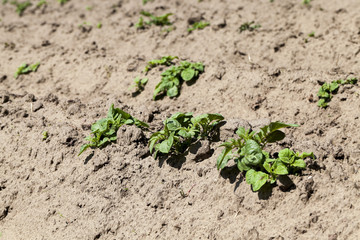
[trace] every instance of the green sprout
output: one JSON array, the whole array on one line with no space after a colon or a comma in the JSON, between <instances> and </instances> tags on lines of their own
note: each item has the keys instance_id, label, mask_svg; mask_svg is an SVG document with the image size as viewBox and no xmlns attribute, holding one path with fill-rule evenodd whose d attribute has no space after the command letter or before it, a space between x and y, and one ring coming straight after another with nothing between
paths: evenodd
<instances>
[{"instance_id":1,"label":"green sprout","mask_svg":"<svg viewBox=\"0 0 360 240\"><path fill-rule=\"evenodd\" d=\"M140 79L140 77L136 77L133 81L134 81L134 83L130 88L130 89L135 88L136 90L136 92L140 92L144 90L146 83L147 85L148 79L149 78L146 78Z\"/></svg>"},{"instance_id":2,"label":"green sprout","mask_svg":"<svg viewBox=\"0 0 360 240\"><path fill-rule=\"evenodd\" d=\"M188 27L188 32L191 32L197 29L203 29L211 24L209 22L199 21L201 22L197 22L193 23L191 27L189 29Z\"/></svg>"},{"instance_id":3,"label":"green sprout","mask_svg":"<svg viewBox=\"0 0 360 240\"><path fill-rule=\"evenodd\" d=\"M86 149L91 148L102 148L111 143L112 142L116 141L117 137L117 132L119 128L123 125L134 125L140 128L148 128L149 125L133 117L128 113L118 108L114 108L114 104L112 104L109 109L107 117L99 120L91 126L91 129L93 136L89 136L84 139L90 142L90 143L85 144L81 147L80 152L78 156L82 154Z\"/></svg>"},{"instance_id":4,"label":"green sprout","mask_svg":"<svg viewBox=\"0 0 360 240\"><path fill-rule=\"evenodd\" d=\"M247 30L250 31L252 31L256 29L261 27L261 25L259 24L255 24L254 21L250 21L252 22L245 22L245 23L241 25L239 29L240 33Z\"/></svg>"},{"instance_id":5,"label":"green sprout","mask_svg":"<svg viewBox=\"0 0 360 240\"><path fill-rule=\"evenodd\" d=\"M43 5L47 5L47 1L45 0L40 0L37 4L36 6L39 8L43 6Z\"/></svg>"},{"instance_id":6,"label":"green sprout","mask_svg":"<svg viewBox=\"0 0 360 240\"><path fill-rule=\"evenodd\" d=\"M145 73L149 72L151 69L157 66L161 65L168 66L173 65L173 62L171 62L175 59L179 59L178 58L177 56L165 56L160 59L157 59L149 61L144 70Z\"/></svg>"},{"instance_id":7,"label":"green sprout","mask_svg":"<svg viewBox=\"0 0 360 240\"><path fill-rule=\"evenodd\" d=\"M43 141L47 140L48 136L48 132L46 131L45 130L42 134L42 137Z\"/></svg>"},{"instance_id":8,"label":"green sprout","mask_svg":"<svg viewBox=\"0 0 360 240\"><path fill-rule=\"evenodd\" d=\"M319 98L319 100L317 104L319 107L326 108L331 100L334 94L336 94L338 90L340 85L351 84L356 84L358 80L357 78L349 78L351 79L343 80L337 80L333 81L330 83L324 83L320 88L317 95Z\"/></svg>"},{"instance_id":9,"label":"green sprout","mask_svg":"<svg viewBox=\"0 0 360 240\"><path fill-rule=\"evenodd\" d=\"M154 158L156 159L159 153L165 155L175 154L176 155L183 153L187 150L190 145L200 139L208 139L213 132L214 128L218 123L224 119L223 115L217 114L205 114L194 117L192 113L182 113L180 112L173 115L169 118L164 121L164 127L161 131L153 133L150 138L149 145L150 153L154 153Z\"/></svg>"},{"instance_id":10,"label":"green sprout","mask_svg":"<svg viewBox=\"0 0 360 240\"><path fill-rule=\"evenodd\" d=\"M29 1L21 2L16 1L12 1L11 4L16 6L16 11L20 17L21 16L22 16L24 11L27 10L25 9L32 5L33 4Z\"/></svg>"},{"instance_id":11,"label":"green sprout","mask_svg":"<svg viewBox=\"0 0 360 240\"><path fill-rule=\"evenodd\" d=\"M162 78L159 84L157 84L153 94L153 99L156 100L157 96L160 95L165 94L170 97L174 97L178 96L181 86L184 81L188 82L192 80L196 80L200 74L204 72L204 65L201 63L191 63L186 61L180 62L180 66L173 66L169 68L161 74Z\"/></svg>"},{"instance_id":12,"label":"green sprout","mask_svg":"<svg viewBox=\"0 0 360 240\"><path fill-rule=\"evenodd\" d=\"M23 74L27 74L31 72L36 72L40 64L39 62L32 65L24 64L23 64L19 67L14 75L15 78L18 78L18 76Z\"/></svg>"},{"instance_id":13,"label":"green sprout","mask_svg":"<svg viewBox=\"0 0 360 240\"><path fill-rule=\"evenodd\" d=\"M172 15L172 13L168 13L164 15L160 16L154 16L154 15L150 13L145 11L141 11L140 14L146 17L150 18L150 20L146 22L145 23L143 17L140 17L139 22L136 24L135 25L136 28L141 29L145 28L145 25L150 25L155 24L153 25L162 26L171 25L173 24L169 21L168 17Z\"/></svg>"}]
</instances>

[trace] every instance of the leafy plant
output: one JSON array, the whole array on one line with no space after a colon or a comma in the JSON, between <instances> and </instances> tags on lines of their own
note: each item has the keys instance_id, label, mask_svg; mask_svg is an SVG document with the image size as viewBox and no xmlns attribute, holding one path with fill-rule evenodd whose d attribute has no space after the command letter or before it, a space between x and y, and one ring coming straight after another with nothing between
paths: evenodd
<instances>
[{"instance_id":1,"label":"leafy plant","mask_svg":"<svg viewBox=\"0 0 360 240\"><path fill-rule=\"evenodd\" d=\"M164 15L160 16L154 16L154 15L150 13L145 11L141 11L140 14L144 16L148 17L151 19L145 23L143 17L140 17L139 22L136 24L135 25L136 28L145 28L145 25L150 25L155 24L153 25L162 26L171 25L173 24L169 21L169 17L170 15L171 17L172 13L168 13Z\"/></svg>"},{"instance_id":2,"label":"leafy plant","mask_svg":"<svg viewBox=\"0 0 360 240\"><path fill-rule=\"evenodd\" d=\"M162 65L169 66L173 64L172 60L177 59L179 58L176 56L165 56L160 59L157 59L149 61L144 70L145 74L153 68L157 66Z\"/></svg>"},{"instance_id":3,"label":"leafy plant","mask_svg":"<svg viewBox=\"0 0 360 240\"><path fill-rule=\"evenodd\" d=\"M239 128L236 133L239 137L239 139L231 139L227 142L223 143L221 146L225 147L217 160L217 168L222 169L225 167L230 159L234 159L240 172L246 172L246 182L252 185L253 191L258 191L266 182L275 183L278 175L286 175L300 169L306 168L306 165L303 159L307 157L314 157L313 153L295 153L291 150L286 148L280 151L277 158L271 158L270 154L263 149L269 143L273 143L284 139L285 133L278 129L289 127L298 127L298 125L292 124L287 124L279 122L273 122L268 125L261 128L259 132L250 131L242 127Z\"/></svg>"},{"instance_id":4,"label":"leafy plant","mask_svg":"<svg viewBox=\"0 0 360 240\"><path fill-rule=\"evenodd\" d=\"M199 74L204 73L204 67L202 63L191 63L186 61L180 62L180 66L173 66L169 68L161 74L162 78L160 82L157 85L154 91L153 97L154 101L159 94L166 94L170 97L175 97L179 94L179 90L183 81L190 81L194 79L198 78Z\"/></svg>"},{"instance_id":5,"label":"leafy plant","mask_svg":"<svg viewBox=\"0 0 360 240\"><path fill-rule=\"evenodd\" d=\"M40 64L39 62L32 65L24 64L23 64L19 67L14 75L15 78L18 78L18 76L23 74L27 74L31 72L36 72Z\"/></svg>"},{"instance_id":6,"label":"leafy plant","mask_svg":"<svg viewBox=\"0 0 360 240\"><path fill-rule=\"evenodd\" d=\"M134 80L134 84L129 88L136 88L136 91L139 92L143 91L146 84L147 84L148 80L148 78L145 78L141 79L138 77L137 76Z\"/></svg>"},{"instance_id":7,"label":"leafy plant","mask_svg":"<svg viewBox=\"0 0 360 240\"><path fill-rule=\"evenodd\" d=\"M193 23L191 27L189 29L188 27L188 32L191 32L197 29L203 29L211 24L209 22L199 21L201 22L197 22Z\"/></svg>"},{"instance_id":8,"label":"leafy plant","mask_svg":"<svg viewBox=\"0 0 360 240\"><path fill-rule=\"evenodd\" d=\"M16 1L12 1L11 4L16 6L16 11L20 17L26 9L27 8L33 4L29 1L21 2Z\"/></svg>"},{"instance_id":9,"label":"leafy plant","mask_svg":"<svg viewBox=\"0 0 360 240\"><path fill-rule=\"evenodd\" d=\"M356 84L358 80L357 78L349 78L351 79L343 80L337 80L333 81L330 83L324 83L320 88L317 95L318 95L319 99L318 104L319 107L326 108L328 105L334 93L335 94L336 94L338 90L340 85L349 84Z\"/></svg>"},{"instance_id":10,"label":"leafy plant","mask_svg":"<svg viewBox=\"0 0 360 240\"><path fill-rule=\"evenodd\" d=\"M315 37L315 32L313 30L312 32L308 34L308 37Z\"/></svg>"},{"instance_id":11,"label":"leafy plant","mask_svg":"<svg viewBox=\"0 0 360 240\"><path fill-rule=\"evenodd\" d=\"M311 0L303 0L303 4L305 5L309 5L311 2Z\"/></svg>"},{"instance_id":12,"label":"leafy plant","mask_svg":"<svg viewBox=\"0 0 360 240\"><path fill-rule=\"evenodd\" d=\"M261 27L261 25L259 24L255 24L254 21L250 21L252 22L245 22L245 23L241 25L239 29L240 33L247 30L250 31L252 31L256 29Z\"/></svg>"},{"instance_id":13,"label":"leafy plant","mask_svg":"<svg viewBox=\"0 0 360 240\"><path fill-rule=\"evenodd\" d=\"M101 22L97 24L97 28L100 29L102 28L102 23Z\"/></svg>"},{"instance_id":14,"label":"leafy plant","mask_svg":"<svg viewBox=\"0 0 360 240\"><path fill-rule=\"evenodd\" d=\"M101 119L91 126L91 129L93 136L89 136L85 138L91 143L85 144L81 147L80 152L78 156L90 147L91 148L101 148L112 142L116 141L117 137L117 132L120 127L125 124L128 125L134 125L141 128L149 128L148 124L145 123L133 117L129 114L118 108L114 108L114 103L110 107L106 118Z\"/></svg>"},{"instance_id":15,"label":"leafy plant","mask_svg":"<svg viewBox=\"0 0 360 240\"><path fill-rule=\"evenodd\" d=\"M173 115L169 118L164 121L164 129L158 132L153 133L150 138L149 145L150 153L154 153L154 158L157 158L159 152L162 154L178 154L183 152L194 142L199 139L207 139L210 135L214 128L218 123L224 119L223 115L217 114L205 114L194 117L192 113L182 113L180 112Z\"/></svg>"}]
</instances>

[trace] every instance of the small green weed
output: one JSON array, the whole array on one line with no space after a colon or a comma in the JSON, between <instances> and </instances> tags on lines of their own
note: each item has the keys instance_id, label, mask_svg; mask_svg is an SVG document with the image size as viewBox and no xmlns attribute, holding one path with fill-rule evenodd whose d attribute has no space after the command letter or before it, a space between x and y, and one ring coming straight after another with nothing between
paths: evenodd
<instances>
[{"instance_id":1,"label":"small green weed","mask_svg":"<svg viewBox=\"0 0 360 240\"><path fill-rule=\"evenodd\" d=\"M340 85L349 84L356 84L358 80L357 78L349 78L351 79L343 80L337 80L333 81L330 83L324 83L320 88L317 95L319 97L318 106L324 108L326 108L331 100L332 99L332 95L336 94L338 90Z\"/></svg>"},{"instance_id":2,"label":"small green weed","mask_svg":"<svg viewBox=\"0 0 360 240\"><path fill-rule=\"evenodd\" d=\"M174 64L172 61L175 59L179 59L178 58L177 56L165 56L160 59L157 59L149 61L144 70L145 73L149 72L151 69L157 66L162 65L166 66L170 66Z\"/></svg>"},{"instance_id":3,"label":"small green weed","mask_svg":"<svg viewBox=\"0 0 360 240\"><path fill-rule=\"evenodd\" d=\"M58 2L62 5L68 2L69 1L71 0L58 0Z\"/></svg>"},{"instance_id":4,"label":"small green weed","mask_svg":"<svg viewBox=\"0 0 360 240\"><path fill-rule=\"evenodd\" d=\"M166 93L168 97L174 97L178 96L181 85L183 81L187 81L186 82L197 79L199 75L204 72L204 67L202 63L191 63L186 61L180 62L180 66L173 66L169 68L161 74L162 78L160 82L156 87L153 94L154 101L158 95Z\"/></svg>"},{"instance_id":5,"label":"small green weed","mask_svg":"<svg viewBox=\"0 0 360 240\"><path fill-rule=\"evenodd\" d=\"M23 64L19 67L14 75L15 78L18 78L18 76L23 74L27 74L31 72L36 72L40 64L39 62L32 65L24 64Z\"/></svg>"},{"instance_id":6,"label":"small green weed","mask_svg":"<svg viewBox=\"0 0 360 240\"><path fill-rule=\"evenodd\" d=\"M27 10L25 9L32 5L33 4L29 1L21 2L16 1L12 1L11 4L16 6L16 11L20 17L21 16L22 16L24 11Z\"/></svg>"},{"instance_id":7,"label":"small green weed","mask_svg":"<svg viewBox=\"0 0 360 240\"><path fill-rule=\"evenodd\" d=\"M259 24L255 24L254 21L250 21L252 22L245 22L245 23L241 25L239 29L240 33L247 30L250 31L252 31L256 29L261 27L261 25Z\"/></svg>"},{"instance_id":8,"label":"small green weed","mask_svg":"<svg viewBox=\"0 0 360 240\"><path fill-rule=\"evenodd\" d=\"M291 150L286 148L280 151L276 159L271 158L269 153L263 150L268 143L273 143L284 139L285 133L279 130L279 129L287 127L298 127L298 125L292 124L287 124L279 122L273 122L266 126L262 127L259 132L250 131L242 127L239 128L236 133L239 137L239 139L231 139L220 146L226 147L225 148L217 159L217 168L222 169L225 167L230 159L234 159L240 172L246 172L246 182L252 185L253 191L258 191L265 183L270 182L271 184L275 183L278 175L287 175L296 171L297 170L306 168L306 165L303 159L307 157L314 157L313 153L295 153Z\"/></svg>"},{"instance_id":9,"label":"small green weed","mask_svg":"<svg viewBox=\"0 0 360 240\"><path fill-rule=\"evenodd\" d=\"M97 28L100 29L102 28L102 23L101 22L97 24Z\"/></svg>"},{"instance_id":10,"label":"small green weed","mask_svg":"<svg viewBox=\"0 0 360 240\"><path fill-rule=\"evenodd\" d=\"M155 0L142 0L143 5L147 4L149 2L153 2Z\"/></svg>"},{"instance_id":11,"label":"small green weed","mask_svg":"<svg viewBox=\"0 0 360 240\"><path fill-rule=\"evenodd\" d=\"M160 16L154 16L154 15L150 13L145 11L141 11L140 14L142 15L150 18L150 20L145 22L143 18L144 17L140 17L139 22L136 24L135 25L136 28L141 29L145 28L146 25L151 25L153 24L159 26L163 26L172 25L172 24L169 19L169 16L173 15L172 13L168 13L164 15Z\"/></svg>"},{"instance_id":12,"label":"small green weed","mask_svg":"<svg viewBox=\"0 0 360 240\"><path fill-rule=\"evenodd\" d=\"M188 27L188 32L191 32L198 29L203 29L211 24L209 22L199 21L201 22L196 22L193 24L192 25L189 29Z\"/></svg>"},{"instance_id":13,"label":"small green weed","mask_svg":"<svg viewBox=\"0 0 360 240\"><path fill-rule=\"evenodd\" d=\"M47 1L45 0L40 0L37 4L36 6L39 8L43 6L43 5L47 5Z\"/></svg>"},{"instance_id":14,"label":"small green weed","mask_svg":"<svg viewBox=\"0 0 360 240\"><path fill-rule=\"evenodd\" d=\"M117 137L117 132L120 127L125 124L128 125L134 125L141 128L149 128L148 124L145 123L133 117L129 114L125 112L118 108L114 108L114 104L112 104L109 109L107 117L99 120L91 126L91 129L93 136L89 136L84 139L88 140L91 143L86 144L81 147L79 155L83 153L86 149L91 148L101 148L112 142L116 141Z\"/></svg>"},{"instance_id":15,"label":"small green weed","mask_svg":"<svg viewBox=\"0 0 360 240\"><path fill-rule=\"evenodd\" d=\"M45 130L42 134L42 137L43 141L47 140L48 136L48 132L46 131Z\"/></svg>"},{"instance_id":16,"label":"small green weed","mask_svg":"<svg viewBox=\"0 0 360 240\"><path fill-rule=\"evenodd\" d=\"M315 37L315 32L313 30L312 32L308 34L308 37Z\"/></svg>"},{"instance_id":17,"label":"small green weed","mask_svg":"<svg viewBox=\"0 0 360 240\"><path fill-rule=\"evenodd\" d=\"M309 5L311 2L311 0L303 0L303 4L305 5Z\"/></svg>"},{"instance_id":18,"label":"small green weed","mask_svg":"<svg viewBox=\"0 0 360 240\"><path fill-rule=\"evenodd\" d=\"M130 89L135 88L136 90L136 92L140 92L144 90L144 88L148 81L148 78L146 78L140 79L140 77L136 77L133 81L134 81L134 83L130 88Z\"/></svg>"},{"instance_id":19,"label":"small green weed","mask_svg":"<svg viewBox=\"0 0 360 240\"><path fill-rule=\"evenodd\" d=\"M194 117L192 113L176 113L169 118L164 121L164 129L151 135L149 143L150 153L154 153L154 158L156 159L159 153L167 155L172 153L176 155L185 152L191 144L199 139L205 139L209 138L214 128L218 123L224 119L223 115L217 114L205 114Z\"/></svg>"}]
</instances>

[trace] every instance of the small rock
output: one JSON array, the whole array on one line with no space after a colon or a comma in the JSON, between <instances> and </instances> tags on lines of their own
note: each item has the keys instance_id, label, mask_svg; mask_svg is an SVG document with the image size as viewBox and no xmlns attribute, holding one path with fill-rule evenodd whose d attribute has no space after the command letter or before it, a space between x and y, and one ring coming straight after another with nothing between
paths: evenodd
<instances>
[{"instance_id":1,"label":"small rock","mask_svg":"<svg viewBox=\"0 0 360 240\"><path fill-rule=\"evenodd\" d=\"M225 19L218 19L220 20L215 20L212 24L212 28L215 32L216 31L225 27L226 27L227 24Z\"/></svg>"},{"instance_id":2,"label":"small rock","mask_svg":"<svg viewBox=\"0 0 360 240\"><path fill-rule=\"evenodd\" d=\"M225 141L226 141L230 138L232 138L236 136L236 132L239 127L243 127L246 129L250 129L251 126L249 124L246 120L240 119L229 119L228 121L227 119L225 125L221 126L220 129L220 140Z\"/></svg>"},{"instance_id":3,"label":"small rock","mask_svg":"<svg viewBox=\"0 0 360 240\"><path fill-rule=\"evenodd\" d=\"M2 103L6 103L10 100L10 96L8 94L4 94L2 97Z\"/></svg>"},{"instance_id":4,"label":"small rock","mask_svg":"<svg viewBox=\"0 0 360 240\"><path fill-rule=\"evenodd\" d=\"M49 102L55 103L57 105L59 102L59 100L57 96L52 93L49 93L44 99L44 101Z\"/></svg>"},{"instance_id":5,"label":"small rock","mask_svg":"<svg viewBox=\"0 0 360 240\"><path fill-rule=\"evenodd\" d=\"M0 83L1 83L7 79L7 75L4 75L0 77Z\"/></svg>"},{"instance_id":6,"label":"small rock","mask_svg":"<svg viewBox=\"0 0 360 240\"><path fill-rule=\"evenodd\" d=\"M70 115L75 115L77 113L81 112L81 109L79 104L75 104L71 105L67 110L67 113Z\"/></svg>"},{"instance_id":7,"label":"small rock","mask_svg":"<svg viewBox=\"0 0 360 240\"><path fill-rule=\"evenodd\" d=\"M199 22L203 19L202 16L203 15L199 15L191 17L188 19L188 24L191 25L197 22Z\"/></svg>"},{"instance_id":8,"label":"small rock","mask_svg":"<svg viewBox=\"0 0 360 240\"><path fill-rule=\"evenodd\" d=\"M222 210L220 210L217 216L217 220L221 220L224 215L224 211Z\"/></svg>"},{"instance_id":9,"label":"small rock","mask_svg":"<svg viewBox=\"0 0 360 240\"><path fill-rule=\"evenodd\" d=\"M36 98L34 94L27 94L25 97L25 102L35 102L36 100Z\"/></svg>"},{"instance_id":10,"label":"small rock","mask_svg":"<svg viewBox=\"0 0 360 240\"><path fill-rule=\"evenodd\" d=\"M42 108L43 108L43 103L41 102L35 102L33 105L33 112L36 112Z\"/></svg>"},{"instance_id":11,"label":"small rock","mask_svg":"<svg viewBox=\"0 0 360 240\"><path fill-rule=\"evenodd\" d=\"M136 71L136 70L138 66L138 62L137 60L133 60L128 64L127 69L127 71L131 72Z\"/></svg>"},{"instance_id":12,"label":"small rock","mask_svg":"<svg viewBox=\"0 0 360 240\"><path fill-rule=\"evenodd\" d=\"M201 160L208 158L213 152L213 151L210 146L210 142L207 140L203 140L196 142L197 143L191 145L189 149L189 158L192 160L198 161Z\"/></svg>"}]
</instances>

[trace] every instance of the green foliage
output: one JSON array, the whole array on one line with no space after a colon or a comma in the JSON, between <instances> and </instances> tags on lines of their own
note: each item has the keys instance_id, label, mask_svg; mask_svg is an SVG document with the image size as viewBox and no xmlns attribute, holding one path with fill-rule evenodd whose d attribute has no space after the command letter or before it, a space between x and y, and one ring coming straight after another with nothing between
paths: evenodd
<instances>
[{"instance_id":1,"label":"green foliage","mask_svg":"<svg viewBox=\"0 0 360 240\"><path fill-rule=\"evenodd\" d=\"M23 64L19 67L14 75L15 78L18 78L18 76L23 74L27 74L31 72L36 72L40 64L39 62L32 65L24 64Z\"/></svg>"},{"instance_id":2,"label":"green foliage","mask_svg":"<svg viewBox=\"0 0 360 240\"><path fill-rule=\"evenodd\" d=\"M150 18L150 20L146 22L144 21L143 17L140 17L139 22L136 24L135 25L136 28L141 29L145 28L145 25L150 25L155 24L153 25L161 26L172 25L172 24L169 20L169 16L173 15L171 14L173 13L168 13L164 15L160 16L154 16L154 15L150 13L145 11L141 11L140 14L149 18Z\"/></svg>"},{"instance_id":3,"label":"green foliage","mask_svg":"<svg viewBox=\"0 0 360 240\"><path fill-rule=\"evenodd\" d=\"M319 107L326 108L331 99L333 95L337 93L338 90L340 85L349 84L356 84L358 80L357 78L350 78L352 79L342 80L337 80L333 81L330 83L324 83L320 88L317 95L318 95L319 99L318 104Z\"/></svg>"},{"instance_id":4,"label":"green foliage","mask_svg":"<svg viewBox=\"0 0 360 240\"><path fill-rule=\"evenodd\" d=\"M58 0L58 2L62 5L68 2L69 1L71 0Z\"/></svg>"},{"instance_id":5,"label":"green foliage","mask_svg":"<svg viewBox=\"0 0 360 240\"><path fill-rule=\"evenodd\" d=\"M153 68L160 65L168 66L173 65L173 62L171 62L175 59L179 59L178 58L177 56L165 56L160 59L157 59L149 61L147 65L144 70L145 74Z\"/></svg>"},{"instance_id":6,"label":"green foliage","mask_svg":"<svg viewBox=\"0 0 360 240\"><path fill-rule=\"evenodd\" d=\"M311 0L303 0L303 4L305 5L309 5L311 2Z\"/></svg>"},{"instance_id":7,"label":"green foliage","mask_svg":"<svg viewBox=\"0 0 360 240\"><path fill-rule=\"evenodd\" d=\"M102 23L101 22L97 24L97 28L100 29L102 28Z\"/></svg>"},{"instance_id":8,"label":"green foliage","mask_svg":"<svg viewBox=\"0 0 360 240\"><path fill-rule=\"evenodd\" d=\"M43 6L43 5L47 5L47 1L45 0L40 0L37 4L36 6L39 8Z\"/></svg>"},{"instance_id":9,"label":"green foliage","mask_svg":"<svg viewBox=\"0 0 360 240\"><path fill-rule=\"evenodd\" d=\"M255 22L253 21L249 22L245 22L245 23L241 25L239 29L240 33L247 30L250 31L252 31L256 29L261 27L261 25L253 23Z\"/></svg>"},{"instance_id":10,"label":"green foliage","mask_svg":"<svg viewBox=\"0 0 360 240\"><path fill-rule=\"evenodd\" d=\"M46 131L45 130L42 134L42 138L44 140L42 141L47 140L48 136L48 132Z\"/></svg>"},{"instance_id":11,"label":"green foliage","mask_svg":"<svg viewBox=\"0 0 360 240\"><path fill-rule=\"evenodd\" d=\"M188 27L188 32L191 32L197 29L203 29L211 24L209 22L199 21L201 22L196 22L193 24L192 25L189 29Z\"/></svg>"},{"instance_id":12,"label":"green foliage","mask_svg":"<svg viewBox=\"0 0 360 240\"><path fill-rule=\"evenodd\" d=\"M11 4L16 6L16 11L20 17L26 9L27 8L33 4L29 1L21 2L16 1L12 1Z\"/></svg>"},{"instance_id":13,"label":"green foliage","mask_svg":"<svg viewBox=\"0 0 360 240\"><path fill-rule=\"evenodd\" d=\"M198 78L199 74L204 73L204 67L202 63L191 63L186 61L180 62L180 66L173 66L169 68L161 74L162 78L160 82L157 85L154 91L153 97L154 101L158 95L166 93L168 97L174 97L178 96L181 85L183 81L190 81Z\"/></svg>"},{"instance_id":14,"label":"green foliage","mask_svg":"<svg viewBox=\"0 0 360 240\"><path fill-rule=\"evenodd\" d=\"M314 31L310 33L309 32L308 37L315 37L315 32Z\"/></svg>"},{"instance_id":15,"label":"green foliage","mask_svg":"<svg viewBox=\"0 0 360 240\"><path fill-rule=\"evenodd\" d=\"M242 127L239 128L236 133L239 137L239 139L231 139L227 142L223 143L221 146L225 147L217 160L217 168L222 169L225 167L230 159L234 159L239 170L246 173L246 182L252 185L253 191L258 191L266 182L275 183L278 175L286 175L299 169L304 169L306 165L303 159L307 157L314 157L313 153L295 153L289 149L284 149L280 151L277 159L271 159L269 152L264 151L264 147L269 143L273 143L284 139L285 133L278 129L289 127L298 127L298 125L292 124L287 124L279 122L273 122L268 125L261 128L259 132L250 131Z\"/></svg>"},{"instance_id":16,"label":"green foliage","mask_svg":"<svg viewBox=\"0 0 360 240\"><path fill-rule=\"evenodd\" d=\"M161 131L153 133L150 139L149 143L150 153L154 153L154 158L156 159L159 152L162 154L177 154L182 153L194 142L199 139L207 139L211 134L217 124L224 119L222 115L218 114L205 114L194 117L192 113L176 113L169 118L164 121L164 127Z\"/></svg>"},{"instance_id":17,"label":"green foliage","mask_svg":"<svg viewBox=\"0 0 360 240\"><path fill-rule=\"evenodd\" d=\"M145 78L141 79L138 77L137 77L133 80L134 82L134 84L129 88L136 88L136 91L139 92L143 91L146 84L147 84L148 80L148 78Z\"/></svg>"},{"instance_id":18,"label":"green foliage","mask_svg":"<svg viewBox=\"0 0 360 240\"><path fill-rule=\"evenodd\" d=\"M86 144L81 147L79 155L89 148L89 147L94 148L101 148L112 142L116 141L117 137L117 132L120 127L125 124L128 125L134 125L141 128L149 128L148 124L145 123L133 117L129 114L125 112L118 108L114 108L114 104L112 104L109 109L107 117L99 120L91 126L91 129L93 136L89 136L85 138L91 143Z\"/></svg>"},{"instance_id":19,"label":"green foliage","mask_svg":"<svg viewBox=\"0 0 360 240\"><path fill-rule=\"evenodd\" d=\"M153 2L155 0L142 0L143 5L147 4L149 2Z\"/></svg>"}]
</instances>

